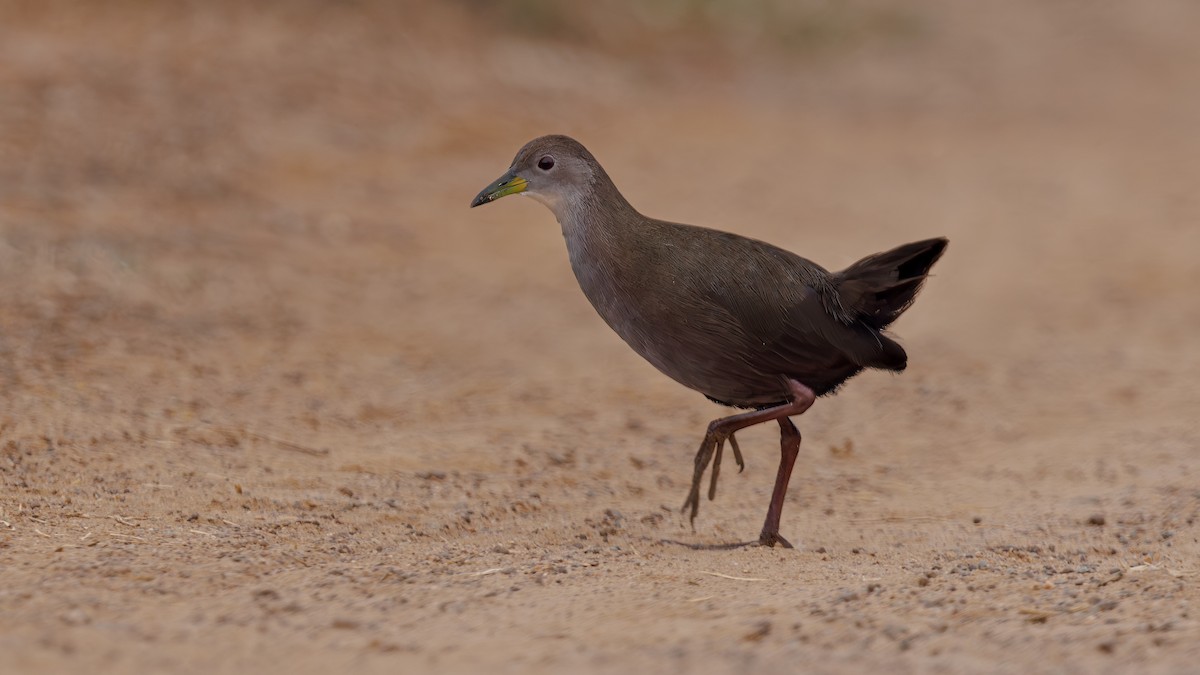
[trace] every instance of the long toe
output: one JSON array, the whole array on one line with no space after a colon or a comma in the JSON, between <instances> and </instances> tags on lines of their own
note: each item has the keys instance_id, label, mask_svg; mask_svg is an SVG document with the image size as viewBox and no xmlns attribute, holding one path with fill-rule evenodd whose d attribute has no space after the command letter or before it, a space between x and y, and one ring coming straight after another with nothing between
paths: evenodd
<instances>
[{"instance_id":1,"label":"long toe","mask_svg":"<svg viewBox=\"0 0 1200 675\"><path fill-rule=\"evenodd\" d=\"M758 541L759 545L769 547L773 547L777 544L786 549L792 549L795 547L777 532L763 532Z\"/></svg>"}]
</instances>

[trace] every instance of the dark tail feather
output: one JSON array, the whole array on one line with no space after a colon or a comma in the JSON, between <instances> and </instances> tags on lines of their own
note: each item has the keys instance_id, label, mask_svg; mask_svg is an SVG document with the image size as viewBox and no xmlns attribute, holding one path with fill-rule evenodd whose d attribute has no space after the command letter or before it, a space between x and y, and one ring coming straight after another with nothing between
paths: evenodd
<instances>
[{"instance_id":1,"label":"dark tail feather","mask_svg":"<svg viewBox=\"0 0 1200 675\"><path fill-rule=\"evenodd\" d=\"M934 263L941 257L948 244L946 238L936 238L903 245L889 251L869 256L853 264L837 275L839 293L842 306L872 328L883 329L901 315L913 302Z\"/></svg>"}]
</instances>

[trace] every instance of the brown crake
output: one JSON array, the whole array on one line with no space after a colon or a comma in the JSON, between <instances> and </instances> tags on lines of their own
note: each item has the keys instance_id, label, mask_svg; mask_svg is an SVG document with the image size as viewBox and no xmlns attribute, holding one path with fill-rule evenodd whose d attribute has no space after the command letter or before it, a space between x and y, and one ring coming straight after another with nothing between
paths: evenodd
<instances>
[{"instance_id":1,"label":"brown crake","mask_svg":"<svg viewBox=\"0 0 1200 675\"><path fill-rule=\"evenodd\" d=\"M908 360L904 349L883 331L913 302L929 272L949 243L944 237L915 242L865 258L839 272L831 272L810 261L768 243L722 231L648 218L631 207L587 148L567 136L553 135L530 140L516 155L507 173L482 191L471 203L472 208L510 194L525 193L549 207L561 225L573 270L585 295L608 325L638 353L666 375L717 402L751 410L711 422L696 457L692 485L684 505L693 521L698 511L703 473L712 461L709 498L714 498L723 447L728 439L739 466L745 466L734 432L773 419L781 428L781 460L768 512L758 544L791 546L779 533L781 511L802 436L789 418L807 411L817 397L831 392L866 367L902 371Z\"/></svg>"}]
</instances>

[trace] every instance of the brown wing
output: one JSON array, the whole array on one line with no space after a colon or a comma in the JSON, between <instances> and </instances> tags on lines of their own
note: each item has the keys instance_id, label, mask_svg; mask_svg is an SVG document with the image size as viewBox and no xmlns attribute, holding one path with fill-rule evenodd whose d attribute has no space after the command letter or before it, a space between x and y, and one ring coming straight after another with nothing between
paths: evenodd
<instances>
[{"instance_id":1,"label":"brown wing","mask_svg":"<svg viewBox=\"0 0 1200 675\"><path fill-rule=\"evenodd\" d=\"M748 345L758 345L764 353L774 352L785 358L823 362L842 358L862 367L886 367L895 361L895 343L862 321L857 314L846 309L831 274L815 263L767 243L720 232L726 254L711 261L710 270L720 273L707 275L703 285L712 304L729 313L746 335Z\"/></svg>"},{"instance_id":2,"label":"brown wing","mask_svg":"<svg viewBox=\"0 0 1200 675\"><path fill-rule=\"evenodd\" d=\"M823 394L865 367L903 368L906 356L898 344L844 312L830 274L817 264L766 243L710 229L704 235L687 238L702 244L687 252L691 258L702 256L704 265L679 265L679 273L693 275L683 283L703 292L694 297L702 302L691 310L696 321L702 322L722 351L736 354L722 355L713 366L725 369L740 367L746 390L756 387L778 389L781 375L793 377Z\"/></svg>"}]
</instances>

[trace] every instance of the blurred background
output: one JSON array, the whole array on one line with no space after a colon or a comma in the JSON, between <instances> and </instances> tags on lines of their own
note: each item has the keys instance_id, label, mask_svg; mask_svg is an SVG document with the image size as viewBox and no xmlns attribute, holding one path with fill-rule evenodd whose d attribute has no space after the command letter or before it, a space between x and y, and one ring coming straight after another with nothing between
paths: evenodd
<instances>
[{"instance_id":1,"label":"blurred background","mask_svg":"<svg viewBox=\"0 0 1200 675\"><path fill-rule=\"evenodd\" d=\"M1162 381L1177 358L1196 359L1191 332L1200 318L1194 295L1200 149L1194 6L1189 2L1075 3L604 1L580 6L537 0L449 2L107 3L4 2L0 52L0 311L6 326L0 367L6 378L84 405L118 405L110 390L136 380L137 392L179 397L198 407L227 406L238 391L259 412L273 386L294 397L311 385L355 392L334 418L359 418L365 404L387 425L398 415L459 422L492 393L558 387L558 379L600 377L585 356L598 350L640 388L660 381L602 327L573 284L555 222L532 203L508 202L468 212L468 199L502 171L525 140L546 133L571 133L590 147L636 207L658 217L720 227L775 242L832 268L907 240L946 234L954 243L928 296L901 331L981 368L1017 367L1091 377L1077 360L1128 370L1123 379ZM291 398L272 412L287 427L307 415Z\"/></svg>"},{"instance_id":2,"label":"blurred background","mask_svg":"<svg viewBox=\"0 0 1200 675\"><path fill-rule=\"evenodd\" d=\"M256 513L350 500L333 487L390 498L399 523L442 537L468 537L485 521L493 531L548 538L597 512L596 494L642 516L682 499L702 424L725 412L654 372L604 326L577 289L554 218L534 201L511 199L470 211L470 198L505 170L519 146L542 133L569 133L589 147L633 204L646 215L726 229L773 242L833 269L907 241L945 234L952 244L916 306L894 327L911 354L904 377L866 373L803 417L814 463L799 480L791 527L831 538L852 527L816 507L825 478L857 495L845 455L865 456L891 513L1000 512L1021 501L1032 519L1089 507L1073 498L1106 492L1118 466L1161 488L1198 468L1200 225L1200 5L1190 1L1078 2L615 0L568 4L541 0L278 2L0 2L0 7L0 437L7 510L49 519L126 498L150 518L182 518L194 510L237 522L243 506L210 494L257 475ZM775 440L766 429L746 435L758 471L750 480L728 475L724 501L701 511L715 540L752 535L770 486ZM471 505L526 499L532 480L547 502L537 522ZM685 523L645 516L646 536L689 536ZM409 531L386 545L434 545ZM176 485L169 498L143 486Z\"/></svg>"}]
</instances>

